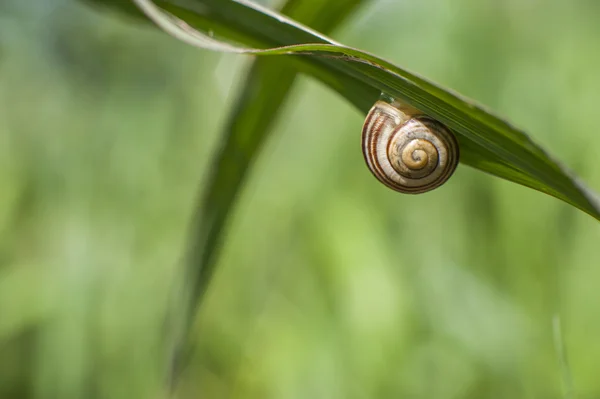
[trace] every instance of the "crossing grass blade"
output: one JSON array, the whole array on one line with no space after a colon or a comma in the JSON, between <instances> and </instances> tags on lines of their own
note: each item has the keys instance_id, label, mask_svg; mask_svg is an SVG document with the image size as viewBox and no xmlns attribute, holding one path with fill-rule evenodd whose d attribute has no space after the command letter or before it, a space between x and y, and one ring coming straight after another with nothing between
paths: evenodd
<instances>
[{"instance_id":1,"label":"crossing grass blade","mask_svg":"<svg viewBox=\"0 0 600 399\"><path fill-rule=\"evenodd\" d=\"M190 285L182 329L184 336L189 329L195 308L201 303L212 276L216 263L216 256L226 223L254 160L258 157L262 145L267 139L279 113L285 104L297 78L298 70L284 59L278 58L260 58L253 62L222 133L221 147L215 154L207 184L203 189L193 226L194 230L190 242L189 252L186 261L184 277ZM326 32L332 31L342 23L360 6L371 0L289 0L283 7L281 12L317 29ZM175 353L175 374L182 367L178 364L181 354ZM180 351L179 344L174 351Z\"/></svg>"},{"instance_id":2,"label":"crossing grass blade","mask_svg":"<svg viewBox=\"0 0 600 399\"><path fill-rule=\"evenodd\" d=\"M197 230L192 242L192 254L189 267L191 276L191 281L195 282L193 298L200 298L212 274L214 263L214 258L227 217L242 186L253 160L257 158L261 147L269 135L273 124L285 103L297 77L297 69L289 65L286 60L275 58L259 58L253 63L228 120L222 135L221 147L215 157L211 174L198 210L196 226ZM371 0L290 0L284 6L281 12L323 32L329 32L338 26L360 6Z\"/></svg>"}]
</instances>

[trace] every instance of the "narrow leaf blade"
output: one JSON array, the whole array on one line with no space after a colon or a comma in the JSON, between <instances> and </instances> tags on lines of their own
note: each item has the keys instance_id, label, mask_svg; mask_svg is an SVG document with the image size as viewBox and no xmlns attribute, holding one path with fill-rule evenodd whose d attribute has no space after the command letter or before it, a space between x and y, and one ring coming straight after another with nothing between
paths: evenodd
<instances>
[{"instance_id":1,"label":"narrow leaf blade","mask_svg":"<svg viewBox=\"0 0 600 399\"><path fill-rule=\"evenodd\" d=\"M201 48L257 55L302 55L304 63L311 65L302 71L312 74L344 96L365 113L380 92L408 103L444 123L456 134L461 146L461 162L491 174L535 189L561 199L600 220L600 202L596 194L587 188L524 133L482 107L454 93L371 54L335 43L324 36L288 18L245 0L230 1L204 0L173 0L160 4L162 9L149 0L134 0L147 15L164 30L183 41ZM245 47L216 39L205 34L200 30L213 28L226 25L223 35L235 40L246 37L248 43L265 43L269 48ZM177 10L185 9L185 16ZM185 22L177 17L187 18ZM237 33L230 35L232 29Z\"/></svg>"}]
</instances>

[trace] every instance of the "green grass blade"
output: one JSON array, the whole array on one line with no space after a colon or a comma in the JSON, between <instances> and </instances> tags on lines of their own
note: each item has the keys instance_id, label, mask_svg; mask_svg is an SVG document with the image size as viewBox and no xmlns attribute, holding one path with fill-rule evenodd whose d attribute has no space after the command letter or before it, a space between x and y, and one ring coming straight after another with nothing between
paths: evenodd
<instances>
[{"instance_id":1,"label":"green grass blade","mask_svg":"<svg viewBox=\"0 0 600 399\"><path fill-rule=\"evenodd\" d=\"M455 132L461 147L461 162L483 171L554 196L578 208L600 220L600 202L596 194L587 188L524 133L482 107L420 77L369 53L337 44L324 36L290 19L245 0L230 1L216 0L175 0L157 3L161 8L148 0L135 0L145 13L170 34L192 45L213 50L260 55L301 55L302 71L313 75L348 99L365 113L381 93L397 98L419 109L442 122ZM228 39L254 47L244 47L222 39ZM217 36L202 33L209 31Z\"/></svg>"},{"instance_id":2,"label":"green grass blade","mask_svg":"<svg viewBox=\"0 0 600 399\"><path fill-rule=\"evenodd\" d=\"M297 69L289 65L287 60L276 58L255 60L250 70L222 134L221 147L215 155L208 180L195 219L184 275L190 291L185 301L185 310L181 335L186 335L193 319L194 312L201 303L214 271L217 253L222 236L222 232L253 161L258 157L262 145L268 137L272 126L280 110L285 103L297 77ZM289 0L283 8L281 12L324 31L331 31L341 24L360 5L371 0ZM177 353L185 347L185 343L176 342L174 358L174 373L178 374L186 360L179 359L182 355L187 357L189 351L183 350L187 354ZM184 337L175 339L185 341Z\"/></svg>"},{"instance_id":3,"label":"green grass blade","mask_svg":"<svg viewBox=\"0 0 600 399\"><path fill-rule=\"evenodd\" d=\"M216 155L204 196L201 202L195 226L196 230L192 242L188 278L194 283L192 301L200 301L213 272L215 263L214 259L223 229L235 200L241 188L253 161L258 155L262 145L268 137L273 123L285 102L297 76L297 69L290 66L285 59L258 59L253 64L224 130L221 148ZM369 0L292 0L285 4L282 12L323 31L331 31L341 24L361 3L365 3Z\"/></svg>"},{"instance_id":4,"label":"green grass blade","mask_svg":"<svg viewBox=\"0 0 600 399\"><path fill-rule=\"evenodd\" d=\"M266 139L279 110L283 106L289 91L292 87L296 77L296 72L279 59L259 60L252 66L245 85L222 134L221 146L212 165L208 182L204 190L204 196L200 203L199 214L195 223L195 233L192 239L192 249L189 262L190 281L194 281L193 298L200 298L213 272L214 258L225 222L252 163ZM278 86L269 82L278 82Z\"/></svg>"},{"instance_id":5,"label":"green grass blade","mask_svg":"<svg viewBox=\"0 0 600 399\"><path fill-rule=\"evenodd\" d=\"M297 69L289 65L287 61L282 59L257 59L252 66L222 135L222 146L216 155L212 170L197 217L195 236L192 241L192 253L190 257L189 277L195 284L192 297L199 301L213 272L215 252L218 248L222 230L238 193L253 161L258 156L261 147L271 131L272 125L285 102L297 76ZM324 32L329 32L338 26L362 4L371 0L290 0L283 6L282 13Z\"/></svg>"}]
</instances>

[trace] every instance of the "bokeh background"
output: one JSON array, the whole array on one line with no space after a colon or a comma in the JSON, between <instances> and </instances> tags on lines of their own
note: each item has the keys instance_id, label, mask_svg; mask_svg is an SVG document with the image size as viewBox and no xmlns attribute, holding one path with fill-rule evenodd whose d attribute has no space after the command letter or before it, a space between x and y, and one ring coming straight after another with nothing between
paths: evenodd
<instances>
[{"instance_id":1,"label":"bokeh background","mask_svg":"<svg viewBox=\"0 0 600 399\"><path fill-rule=\"evenodd\" d=\"M363 117L334 92L302 77L249 178L230 222L213 284L197 318L196 349L175 398L407 398L411 399L496 398L600 398L600 225L590 217L550 197L462 166L444 187L422 196L405 196L390 191L375 180L363 164L359 138ZM1 0L0 5L0 399L39 398L166 398L164 320L185 247L190 222L224 124L252 58L199 51L114 13L100 12L71 0ZM336 40L374 52L481 102L522 127L593 187L599 190L600 3L593 0L374 0L332 35Z\"/></svg>"}]
</instances>

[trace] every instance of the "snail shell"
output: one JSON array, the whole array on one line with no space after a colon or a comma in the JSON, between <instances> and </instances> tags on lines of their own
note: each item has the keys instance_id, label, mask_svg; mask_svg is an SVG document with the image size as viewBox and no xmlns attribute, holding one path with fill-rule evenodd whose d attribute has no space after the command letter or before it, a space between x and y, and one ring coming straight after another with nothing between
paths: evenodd
<instances>
[{"instance_id":1,"label":"snail shell","mask_svg":"<svg viewBox=\"0 0 600 399\"><path fill-rule=\"evenodd\" d=\"M456 168L459 158L459 148L455 136L442 124L411 107L397 102L390 104L379 100L368 114L363 128L362 141L363 154L369 168L376 178L389 187L399 192L417 194L435 189L448 180Z\"/></svg>"}]
</instances>

